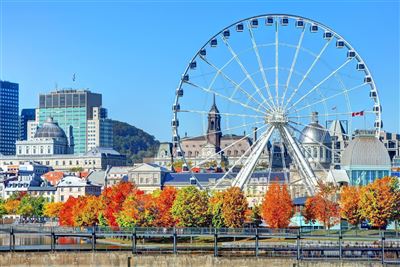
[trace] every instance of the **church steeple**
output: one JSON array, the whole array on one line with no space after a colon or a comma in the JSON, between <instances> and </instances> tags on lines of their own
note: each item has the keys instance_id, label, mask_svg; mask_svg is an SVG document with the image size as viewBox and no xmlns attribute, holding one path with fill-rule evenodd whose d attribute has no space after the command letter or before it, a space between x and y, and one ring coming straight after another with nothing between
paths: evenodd
<instances>
[{"instance_id":1,"label":"church steeple","mask_svg":"<svg viewBox=\"0 0 400 267\"><path fill-rule=\"evenodd\" d=\"M215 99L215 95L214 93L213 99L213 103L209 112L208 117L207 141L207 143L211 144L215 146L217 153L220 149L220 142L222 134L221 131L221 124L220 126L221 121L221 117L218 110Z\"/></svg>"}]
</instances>

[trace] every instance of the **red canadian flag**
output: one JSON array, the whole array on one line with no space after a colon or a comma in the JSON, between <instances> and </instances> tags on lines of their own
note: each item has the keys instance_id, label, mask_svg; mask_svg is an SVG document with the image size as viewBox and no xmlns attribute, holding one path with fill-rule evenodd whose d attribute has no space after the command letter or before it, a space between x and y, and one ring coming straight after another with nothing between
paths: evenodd
<instances>
[{"instance_id":1,"label":"red canadian flag","mask_svg":"<svg viewBox=\"0 0 400 267\"><path fill-rule=\"evenodd\" d=\"M352 112L352 117L363 116L364 116L364 111L361 111L357 112Z\"/></svg>"}]
</instances>

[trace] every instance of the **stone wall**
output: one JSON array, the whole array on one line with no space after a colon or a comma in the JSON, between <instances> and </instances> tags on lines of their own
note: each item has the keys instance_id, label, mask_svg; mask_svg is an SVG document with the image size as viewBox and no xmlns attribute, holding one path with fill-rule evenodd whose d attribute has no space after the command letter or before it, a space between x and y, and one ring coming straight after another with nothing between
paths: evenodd
<instances>
[{"instance_id":1,"label":"stone wall","mask_svg":"<svg viewBox=\"0 0 400 267\"><path fill-rule=\"evenodd\" d=\"M170 255L139 256L133 255L129 252L98 252L94 253L88 252L81 252L75 253L71 252L45 253L24 253L0 253L0 266L80 266L97 266L128 266L128 257L132 257L131 262L131 267L151 267L155 266L184 267L193 267L197 266L206 267L212 267L216 266L221 267L244 266L249 267L269 266L312 267L333 267L337 266L346 267L381 266L380 262L344 262L334 261L330 262L325 260L321 261L305 261L301 262L297 265L295 260L291 259L283 259L246 257L236 258L223 257L215 258L209 255L180 255L176 256Z\"/></svg>"}]
</instances>

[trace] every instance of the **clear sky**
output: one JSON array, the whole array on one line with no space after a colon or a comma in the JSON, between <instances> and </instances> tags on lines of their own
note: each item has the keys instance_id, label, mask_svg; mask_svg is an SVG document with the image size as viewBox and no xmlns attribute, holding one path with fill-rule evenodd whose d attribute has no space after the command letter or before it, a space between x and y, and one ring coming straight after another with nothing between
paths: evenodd
<instances>
[{"instance_id":1,"label":"clear sky","mask_svg":"<svg viewBox=\"0 0 400 267\"><path fill-rule=\"evenodd\" d=\"M278 13L296 14L324 23L346 38L364 58L374 76L381 97L385 130L400 132L399 39L399 1L208 1L69 1L1 0L1 36L0 71L1 79L20 83L20 108L38 107L38 94L54 90L56 83L59 88L66 87L88 88L92 91L102 93L104 105L108 110L111 118L128 122L147 131L163 141L170 140L171 107L181 74L196 51L215 33L237 20L259 14ZM72 76L76 72L76 81L72 83Z\"/></svg>"}]
</instances>

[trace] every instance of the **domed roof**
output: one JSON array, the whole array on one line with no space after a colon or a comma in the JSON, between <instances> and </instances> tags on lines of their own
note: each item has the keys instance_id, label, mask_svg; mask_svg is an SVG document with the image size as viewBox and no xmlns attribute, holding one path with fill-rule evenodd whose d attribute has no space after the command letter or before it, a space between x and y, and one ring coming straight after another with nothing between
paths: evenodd
<instances>
[{"instance_id":1,"label":"domed roof","mask_svg":"<svg viewBox=\"0 0 400 267\"><path fill-rule=\"evenodd\" d=\"M341 166L350 166L354 165L371 166L377 167L378 166L382 166L390 168L391 164L390 158L388 153L384 145L380 140L376 138L373 131L361 130L356 131L356 136L350 142L343 152L341 162Z\"/></svg>"},{"instance_id":2,"label":"domed roof","mask_svg":"<svg viewBox=\"0 0 400 267\"><path fill-rule=\"evenodd\" d=\"M41 125L43 126L37 129L34 137L37 138L67 138L65 133L61 127L59 127L57 123L53 121L54 120L50 117Z\"/></svg>"},{"instance_id":3,"label":"domed roof","mask_svg":"<svg viewBox=\"0 0 400 267\"><path fill-rule=\"evenodd\" d=\"M312 122L307 125L302 131L302 133L299 139L299 141L303 144L316 144L320 143L325 144L330 144L331 142L331 137L328 130L318 123L318 112L313 112L312 115Z\"/></svg>"}]
</instances>

